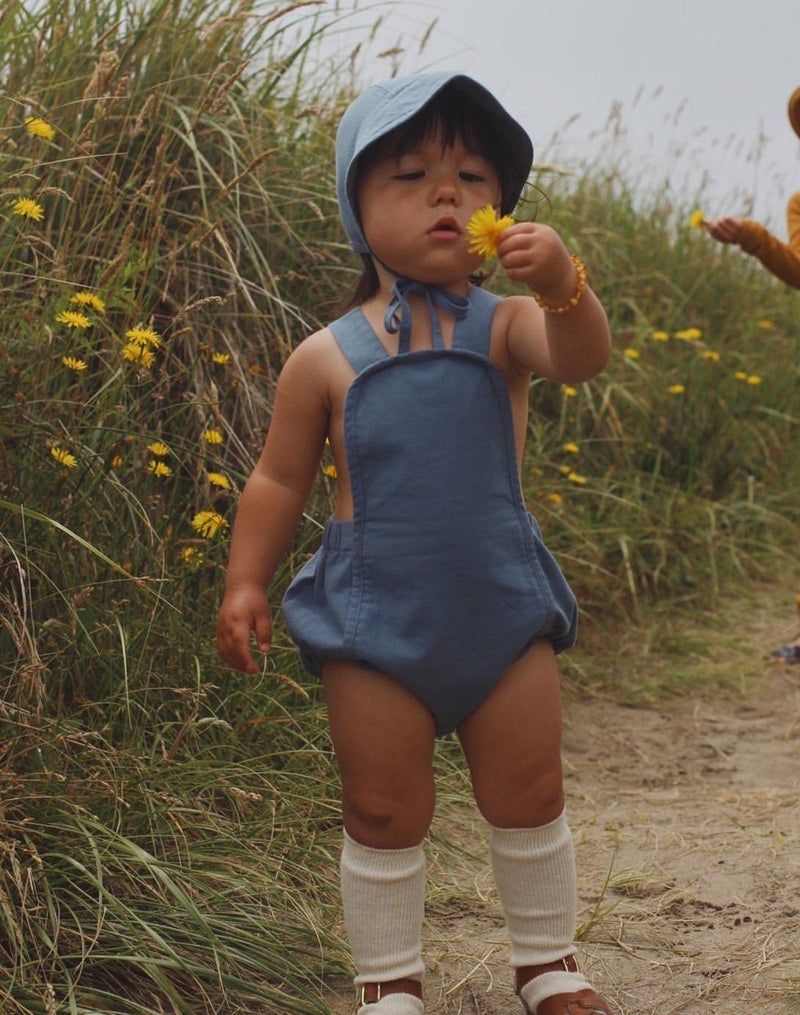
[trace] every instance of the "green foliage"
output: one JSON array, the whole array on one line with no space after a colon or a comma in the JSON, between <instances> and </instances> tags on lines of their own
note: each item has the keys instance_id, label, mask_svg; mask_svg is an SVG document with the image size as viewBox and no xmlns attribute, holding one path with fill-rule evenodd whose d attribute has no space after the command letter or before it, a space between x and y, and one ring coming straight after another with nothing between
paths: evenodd
<instances>
[{"instance_id":1,"label":"green foliage","mask_svg":"<svg viewBox=\"0 0 800 1015\"><path fill-rule=\"evenodd\" d=\"M334 128L348 91L349 64L328 68L313 46L327 26L318 4L164 0L149 2L43 0L35 9L13 0L0 13L0 273L4 318L0 357L0 1007L9 1013L210 1011L324 1012L320 972L343 964L333 881L339 820L338 791L318 688L306 685L283 633L257 680L232 674L216 659L211 631L221 592L226 537L238 492L261 448L277 374L291 347L326 320L356 270L337 223L332 172ZM798 468L798 300L754 265L686 228L690 211L663 194L634 195L620 173L575 166L571 177L539 179L549 198L538 210L583 257L612 321L616 348L608 371L576 392L534 382L525 490L582 601L589 642L652 606L692 609L774 567L796 547ZM315 544L330 506L329 479L322 474L292 553L275 581L275 597Z\"/></svg>"}]
</instances>

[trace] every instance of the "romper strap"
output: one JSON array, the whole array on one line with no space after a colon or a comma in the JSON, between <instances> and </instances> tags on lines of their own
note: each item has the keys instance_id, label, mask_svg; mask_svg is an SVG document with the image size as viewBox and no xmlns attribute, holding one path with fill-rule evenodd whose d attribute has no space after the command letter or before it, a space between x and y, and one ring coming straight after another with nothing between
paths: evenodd
<instances>
[{"instance_id":1,"label":"romper strap","mask_svg":"<svg viewBox=\"0 0 800 1015\"><path fill-rule=\"evenodd\" d=\"M469 290L469 311L468 326L460 326L461 322L457 321L454 334L453 347L460 349L465 349L487 357L489 352L492 322L496 309L503 298L474 285Z\"/></svg>"},{"instance_id":2,"label":"romper strap","mask_svg":"<svg viewBox=\"0 0 800 1015\"><path fill-rule=\"evenodd\" d=\"M389 354L366 319L360 307L355 307L346 314L330 324L329 326L339 347L357 374L376 362L389 356Z\"/></svg>"},{"instance_id":3,"label":"romper strap","mask_svg":"<svg viewBox=\"0 0 800 1015\"><path fill-rule=\"evenodd\" d=\"M438 307L458 321L465 319L470 307L469 297L465 297L430 284L426 284L406 277L398 277L392 287L391 298L384 320L384 326L389 334L399 332L399 354L407 353L410 348L412 321L412 313L407 297L409 293L415 292L425 296L431 320L432 342L433 349L444 349L444 342L436 308Z\"/></svg>"}]
</instances>

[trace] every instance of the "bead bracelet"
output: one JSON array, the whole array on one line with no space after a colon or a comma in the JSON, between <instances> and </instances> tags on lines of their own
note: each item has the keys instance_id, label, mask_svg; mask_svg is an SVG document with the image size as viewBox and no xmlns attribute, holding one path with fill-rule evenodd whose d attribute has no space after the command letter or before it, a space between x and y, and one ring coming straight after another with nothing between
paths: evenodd
<instances>
[{"instance_id":1,"label":"bead bracelet","mask_svg":"<svg viewBox=\"0 0 800 1015\"><path fill-rule=\"evenodd\" d=\"M564 314L579 304L581 300L588 281L586 269L581 259L577 255L571 254L571 260L575 267L577 278L576 290L566 304L558 306L553 306L547 303L540 295L533 293L533 297L539 306L547 313L555 315Z\"/></svg>"}]
</instances>

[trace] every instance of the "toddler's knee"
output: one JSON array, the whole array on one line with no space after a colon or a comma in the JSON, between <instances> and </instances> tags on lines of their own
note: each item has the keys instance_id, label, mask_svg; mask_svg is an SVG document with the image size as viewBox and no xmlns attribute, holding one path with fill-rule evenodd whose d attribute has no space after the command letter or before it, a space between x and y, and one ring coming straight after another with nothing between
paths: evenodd
<instances>
[{"instance_id":1,"label":"toddler's knee","mask_svg":"<svg viewBox=\"0 0 800 1015\"><path fill-rule=\"evenodd\" d=\"M346 794L343 800L344 823L349 835L363 845L381 849L398 849L416 845L426 837L433 815L433 800L398 800L372 794Z\"/></svg>"},{"instance_id":2,"label":"toddler's knee","mask_svg":"<svg viewBox=\"0 0 800 1015\"><path fill-rule=\"evenodd\" d=\"M560 768L526 780L510 781L503 787L496 786L492 792L480 792L476 786L476 803L482 815L490 825L503 828L535 827L546 824L553 820L563 811L565 803L562 774Z\"/></svg>"}]
</instances>

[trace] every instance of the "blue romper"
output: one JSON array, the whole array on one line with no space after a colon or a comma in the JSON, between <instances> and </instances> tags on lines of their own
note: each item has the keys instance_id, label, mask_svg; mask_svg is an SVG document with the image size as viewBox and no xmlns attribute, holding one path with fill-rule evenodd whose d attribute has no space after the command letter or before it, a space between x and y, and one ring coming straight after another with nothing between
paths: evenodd
<instances>
[{"instance_id":1,"label":"blue romper","mask_svg":"<svg viewBox=\"0 0 800 1015\"><path fill-rule=\"evenodd\" d=\"M572 647L576 636L578 604L553 558L544 545L538 523L525 509L519 478L510 400L505 380L488 356L492 319L500 298L473 286L460 311L447 307L456 317L452 350L445 348L434 307L447 293L402 279L426 295L432 312L433 348L410 352L410 324L400 328L399 354L390 356L358 307L329 326L356 374L345 401L344 435L353 496L353 521L328 520L319 550L288 587L283 603L286 624L306 669L320 678L325 660L339 658L395 678L418 697L434 715L437 736L452 731L484 701L511 664L538 639L549 638L556 652Z\"/></svg>"}]
</instances>

